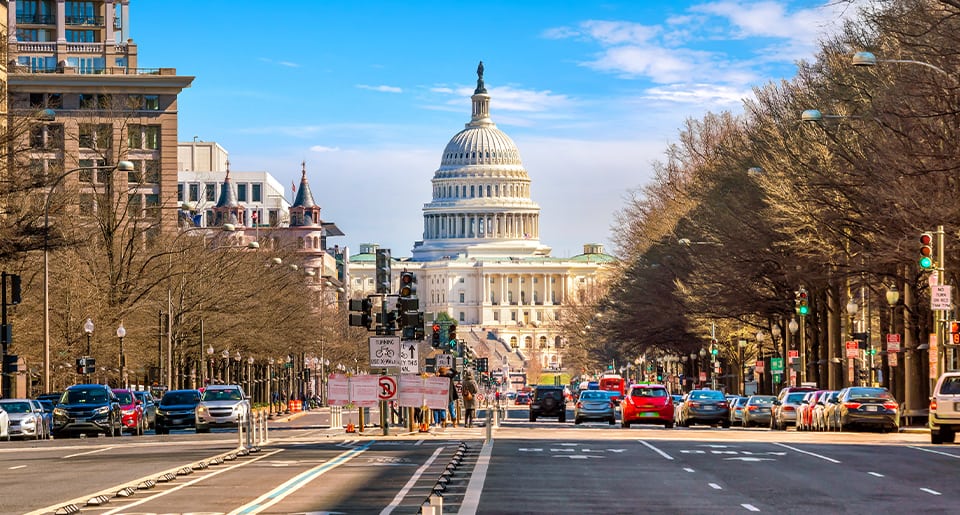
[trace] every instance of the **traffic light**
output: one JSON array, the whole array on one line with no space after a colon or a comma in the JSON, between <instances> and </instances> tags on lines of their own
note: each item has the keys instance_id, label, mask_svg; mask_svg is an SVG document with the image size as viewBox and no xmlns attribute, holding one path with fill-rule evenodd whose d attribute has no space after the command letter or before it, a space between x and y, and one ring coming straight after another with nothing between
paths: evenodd
<instances>
[{"instance_id":1,"label":"traffic light","mask_svg":"<svg viewBox=\"0 0 960 515\"><path fill-rule=\"evenodd\" d=\"M349 308L351 312L349 318L349 326L366 327L369 331L373 323L373 317L372 313L373 303L371 298L367 297L362 299L350 299L349 304Z\"/></svg>"},{"instance_id":2,"label":"traffic light","mask_svg":"<svg viewBox=\"0 0 960 515\"><path fill-rule=\"evenodd\" d=\"M95 364L95 358L89 357L81 357L76 360L76 374L91 374L95 373L96 369Z\"/></svg>"},{"instance_id":3,"label":"traffic light","mask_svg":"<svg viewBox=\"0 0 960 515\"><path fill-rule=\"evenodd\" d=\"M16 305L20 304L21 300L21 277L17 274L9 274L8 276L11 280L11 305Z\"/></svg>"},{"instance_id":4,"label":"traffic light","mask_svg":"<svg viewBox=\"0 0 960 515\"><path fill-rule=\"evenodd\" d=\"M663 379L664 371L663 367L658 365L657 368L657 381L662 381Z\"/></svg>"},{"instance_id":5,"label":"traffic light","mask_svg":"<svg viewBox=\"0 0 960 515\"><path fill-rule=\"evenodd\" d=\"M715 338L711 340L710 352L713 359L716 359L719 353L718 342Z\"/></svg>"},{"instance_id":6,"label":"traffic light","mask_svg":"<svg viewBox=\"0 0 960 515\"><path fill-rule=\"evenodd\" d=\"M452 323L448 328L447 332L448 336L449 348L454 351L457 347L457 336L456 332L457 328L457 323Z\"/></svg>"},{"instance_id":7,"label":"traffic light","mask_svg":"<svg viewBox=\"0 0 960 515\"><path fill-rule=\"evenodd\" d=\"M921 270L928 270L934 267L933 256L933 235L929 232L925 232L920 235L919 241L921 245L919 253L920 253L919 263Z\"/></svg>"},{"instance_id":8,"label":"traffic light","mask_svg":"<svg viewBox=\"0 0 960 515\"><path fill-rule=\"evenodd\" d=\"M431 344L433 348L441 348L440 331L440 324L434 323L432 327L432 337Z\"/></svg>"},{"instance_id":9,"label":"traffic light","mask_svg":"<svg viewBox=\"0 0 960 515\"><path fill-rule=\"evenodd\" d=\"M483 357L478 359L477 358L476 367L477 372L488 372L488 357Z\"/></svg>"},{"instance_id":10,"label":"traffic light","mask_svg":"<svg viewBox=\"0 0 960 515\"><path fill-rule=\"evenodd\" d=\"M960 321L951 321L950 323L951 343L955 345L960 345Z\"/></svg>"},{"instance_id":11,"label":"traffic light","mask_svg":"<svg viewBox=\"0 0 960 515\"><path fill-rule=\"evenodd\" d=\"M401 298L406 297L416 297L416 278L413 272L403 271L400 276L400 284L399 295Z\"/></svg>"},{"instance_id":12,"label":"traffic light","mask_svg":"<svg viewBox=\"0 0 960 515\"><path fill-rule=\"evenodd\" d=\"M802 286L796 293L797 313L801 316L807 316L810 310L809 305L809 301L808 294L807 290Z\"/></svg>"},{"instance_id":13,"label":"traffic light","mask_svg":"<svg viewBox=\"0 0 960 515\"><path fill-rule=\"evenodd\" d=\"M376 254L376 293L386 294L390 292L392 279L391 270L391 253L389 249L377 249Z\"/></svg>"},{"instance_id":14,"label":"traffic light","mask_svg":"<svg viewBox=\"0 0 960 515\"><path fill-rule=\"evenodd\" d=\"M402 339L407 340L413 340L422 341L424 338L424 313L417 311L406 311L401 314L401 321Z\"/></svg>"},{"instance_id":15,"label":"traffic light","mask_svg":"<svg viewBox=\"0 0 960 515\"><path fill-rule=\"evenodd\" d=\"M864 369L858 369L858 377L859 381L863 382L867 381L868 377L868 370Z\"/></svg>"}]
</instances>

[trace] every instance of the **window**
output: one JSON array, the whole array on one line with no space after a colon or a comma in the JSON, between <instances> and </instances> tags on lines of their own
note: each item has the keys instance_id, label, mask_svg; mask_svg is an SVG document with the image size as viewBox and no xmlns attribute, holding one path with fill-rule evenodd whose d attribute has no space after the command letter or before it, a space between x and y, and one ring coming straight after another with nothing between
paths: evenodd
<instances>
[{"instance_id":1,"label":"window","mask_svg":"<svg viewBox=\"0 0 960 515\"><path fill-rule=\"evenodd\" d=\"M159 110L160 108L159 99L159 95L144 95L144 103L143 108L147 110Z\"/></svg>"},{"instance_id":2,"label":"window","mask_svg":"<svg viewBox=\"0 0 960 515\"><path fill-rule=\"evenodd\" d=\"M510 317L511 321L515 322L517 319L517 312L515 311L511 311L510 314L511 315Z\"/></svg>"},{"instance_id":3,"label":"window","mask_svg":"<svg viewBox=\"0 0 960 515\"><path fill-rule=\"evenodd\" d=\"M189 185L189 193L188 200L191 202L197 202L199 199L199 184L193 183Z\"/></svg>"},{"instance_id":4,"label":"window","mask_svg":"<svg viewBox=\"0 0 960 515\"><path fill-rule=\"evenodd\" d=\"M156 125L144 126L143 142L144 140L144 148L154 150L160 149L160 126Z\"/></svg>"},{"instance_id":5,"label":"window","mask_svg":"<svg viewBox=\"0 0 960 515\"><path fill-rule=\"evenodd\" d=\"M96 109L108 109L111 105L111 99L110 95L102 94L88 94L84 93L79 95L79 105L80 109L85 109L89 110Z\"/></svg>"},{"instance_id":6,"label":"window","mask_svg":"<svg viewBox=\"0 0 960 515\"><path fill-rule=\"evenodd\" d=\"M252 183L251 186L251 202L262 202L262 184L258 183Z\"/></svg>"},{"instance_id":7,"label":"window","mask_svg":"<svg viewBox=\"0 0 960 515\"><path fill-rule=\"evenodd\" d=\"M156 160L147 160L143 162L144 164L144 182L154 184L160 183L160 179L161 171L160 162Z\"/></svg>"},{"instance_id":8,"label":"window","mask_svg":"<svg viewBox=\"0 0 960 515\"><path fill-rule=\"evenodd\" d=\"M135 124L128 127L128 148L133 149L143 149L143 136L142 132L143 126Z\"/></svg>"},{"instance_id":9,"label":"window","mask_svg":"<svg viewBox=\"0 0 960 515\"><path fill-rule=\"evenodd\" d=\"M126 172L128 173L127 180L129 184L139 184L143 182L142 163L141 161L131 161L134 166L134 170ZM178 184L178 190L180 189Z\"/></svg>"},{"instance_id":10,"label":"window","mask_svg":"<svg viewBox=\"0 0 960 515\"><path fill-rule=\"evenodd\" d=\"M95 182L102 183L108 178L110 171L108 170L98 170L94 168L100 168L105 166L105 161L101 159L82 159L78 161L79 167L83 169L79 172L79 180L82 182L91 183Z\"/></svg>"},{"instance_id":11,"label":"window","mask_svg":"<svg viewBox=\"0 0 960 515\"><path fill-rule=\"evenodd\" d=\"M210 184L205 184L205 201L212 201L216 200L215 197L215 189L216 185L212 183L208 183Z\"/></svg>"},{"instance_id":12,"label":"window","mask_svg":"<svg viewBox=\"0 0 960 515\"><path fill-rule=\"evenodd\" d=\"M178 183L177 197L177 201L181 203L184 201L184 186L182 183Z\"/></svg>"},{"instance_id":13,"label":"window","mask_svg":"<svg viewBox=\"0 0 960 515\"><path fill-rule=\"evenodd\" d=\"M79 146L83 148L105 150L112 148L112 126L108 124L80 124L79 129Z\"/></svg>"},{"instance_id":14,"label":"window","mask_svg":"<svg viewBox=\"0 0 960 515\"><path fill-rule=\"evenodd\" d=\"M247 184L237 183L237 201L242 202L247 202Z\"/></svg>"},{"instance_id":15,"label":"window","mask_svg":"<svg viewBox=\"0 0 960 515\"><path fill-rule=\"evenodd\" d=\"M79 212L81 216L92 216L94 213L94 198L93 194L87 193L81 193L79 197Z\"/></svg>"},{"instance_id":16,"label":"window","mask_svg":"<svg viewBox=\"0 0 960 515\"><path fill-rule=\"evenodd\" d=\"M499 311L493 311L493 320L495 321L499 321Z\"/></svg>"},{"instance_id":17,"label":"window","mask_svg":"<svg viewBox=\"0 0 960 515\"><path fill-rule=\"evenodd\" d=\"M460 303L464 303L465 301L465 293L461 292L459 294L459 301Z\"/></svg>"},{"instance_id":18,"label":"window","mask_svg":"<svg viewBox=\"0 0 960 515\"><path fill-rule=\"evenodd\" d=\"M459 312L459 318L458 318L460 322L464 322L465 320L465 313L463 312Z\"/></svg>"},{"instance_id":19,"label":"window","mask_svg":"<svg viewBox=\"0 0 960 515\"><path fill-rule=\"evenodd\" d=\"M160 198L159 194L148 194L144 196L144 201L146 212L144 213L145 217L152 219L159 220L161 215L160 202Z\"/></svg>"},{"instance_id":20,"label":"window","mask_svg":"<svg viewBox=\"0 0 960 515\"><path fill-rule=\"evenodd\" d=\"M57 109L62 108L62 94L58 93L31 93L29 97L30 104L32 108L46 108Z\"/></svg>"},{"instance_id":21,"label":"window","mask_svg":"<svg viewBox=\"0 0 960 515\"><path fill-rule=\"evenodd\" d=\"M458 282L462 284L463 283L465 282L465 278L464 277L460 277Z\"/></svg>"},{"instance_id":22,"label":"window","mask_svg":"<svg viewBox=\"0 0 960 515\"><path fill-rule=\"evenodd\" d=\"M62 124L49 124L32 127L30 135L30 147L34 149L62 149L64 140L64 132Z\"/></svg>"}]
</instances>

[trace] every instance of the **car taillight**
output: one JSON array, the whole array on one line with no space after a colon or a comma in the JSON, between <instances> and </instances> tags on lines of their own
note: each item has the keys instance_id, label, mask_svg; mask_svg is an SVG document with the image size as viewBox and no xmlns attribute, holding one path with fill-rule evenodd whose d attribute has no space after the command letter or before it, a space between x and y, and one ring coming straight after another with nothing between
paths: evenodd
<instances>
[{"instance_id":1,"label":"car taillight","mask_svg":"<svg viewBox=\"0 0 960 515\"><path fill-rule=\"evenodd\" d=\"M689 406L695 408L700 407L700 403L692 401L690 403L689 401Z\"/></svg>"},{"instance_id":2,"label":"car taillight","mask_svg":"<svg viewBox=\"0 0 960 515\"><path fill-rule=\"evenodd\" d=\"M898 404L896 402L888 401L890 402L885 402L883 405L884 408L890 410L895 410L898 408Z\"/></svg>"},{"instance_id":3,"label":"car taillight","mask_svg":"<svg viewBox=\"0 0 960 515\"><path fill-rule=\"evenodd\" d=\"M861 405L861 403L855 402L845 402L844 405L847 409L858 409Z\"/></svg>"},{"instance_id":4,"label":"car taillight","mask_svg":"<svg viewBox=\"0 0 960 515\"><path fill-rule=\"evenodd\" d=\"M724 408L728 407L728 404L725 402L719 402L718 405L719 407Z\"/></svg>"},{"instance_id":5,"label":"car taillight","mask_svg":"<svg viewBox=\"0 0 960 515\"><path fill-rule=\"evenodd\" d=\"M756 406L748 406L746 409L749 411L754 411L758 409L758 407Z\"/></svg>"},{"instance_id":6,"label":"car taillight","mask_svg":"<svg viewBox=\"0 0 960 515\"><path fill-rule=\"evenodd\" d=\"M577 402L576 405L577 408L582 408L582 402Z\"/></svg>"},{"instance_id":7,"label":"car taillight","mask_svg":"<svg viewBox=\"0 0 960 515\"><path fill-rule=\"evenodd\" d=\"M937 400L935 399L931 399L929 406L929 410L932 411L936 411L937 409Z\"/></svg>"},{"instance_id":8,"label":"car taillight","mask_svg":"<svg viewBox=\"0 0 960 515\"><path fill-rule=\"evenodd\" d=\"M794 406L786 405L781 408L785 411L795 411L795 407Z\"/></svg>"}]
</instances>

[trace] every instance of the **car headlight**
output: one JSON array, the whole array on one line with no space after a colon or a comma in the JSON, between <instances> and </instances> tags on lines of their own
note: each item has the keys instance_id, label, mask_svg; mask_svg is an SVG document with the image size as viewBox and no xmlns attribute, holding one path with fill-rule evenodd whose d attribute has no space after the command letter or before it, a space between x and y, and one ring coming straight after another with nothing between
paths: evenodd
<instances>
[{"instance_id":1,"label":"car headlight","mask_svg":"<svg viewBox=\"0 0 960 515\"><path fill-rule=\"evenodd\" d=\"M130 409L128 410L122 410L122 414L125 415L132 415L137 411L134 409Z\"/></svg>"},{"instance_id":2,"label":"car headlight","mask_svg":"<svg viewBox=\"0 0 960 515\"><path fill-rule=\"evenodd\" d=\"M197 407L197 412L199 413L203 413L207 411L207 410L204 405L203 407L202 405Z\"/></svg>"},{"instance_id":3,"label":"car headlight","mask_svg":"<svg viewBox=\"0 0 960 515\"><path fill-rule=\"evenodd\" d=\"M103 406L98 408L94 411L94 414L105 414L109 413L111 407L107 406Z\"/></svg>"},{"instance_id":4,"label":"car headlight","mask_svg":"<svg viewBox=\"0 0 960 515\"><path fill-rule=\"evenodd\" d=\"M37 422L35 419L26 419L21 422L22 427L23 426L35 426Z\"/></svg>"},{"instance_id":5,"label":"car headlight","mask_svg":"<svg viewBox=\"0 0 960 515\"><path fill-rule=\"evenodd\" d=\"M53 414L59 416L67 416L67 412L65 409L61 408L56 408L53 410Z\"/></svg>"}]
</instances>

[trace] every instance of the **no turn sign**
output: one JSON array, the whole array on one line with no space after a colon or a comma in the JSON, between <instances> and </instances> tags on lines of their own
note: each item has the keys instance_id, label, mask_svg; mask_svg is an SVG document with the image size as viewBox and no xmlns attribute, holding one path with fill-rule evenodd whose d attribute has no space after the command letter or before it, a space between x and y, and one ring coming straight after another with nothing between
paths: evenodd
<instances>
[{"instance_id":1,"label":"no turn sign","mask_svg":"<svg viewBox=\"0 0 960 515\"><path fill-rule=\"evenodd\" d=\"M378 392L378 398L381 400L392 400L397 394L397 381L395 377L389 376L380 376L378 382L379 387Z\"/></svg>"}]
</instances>

